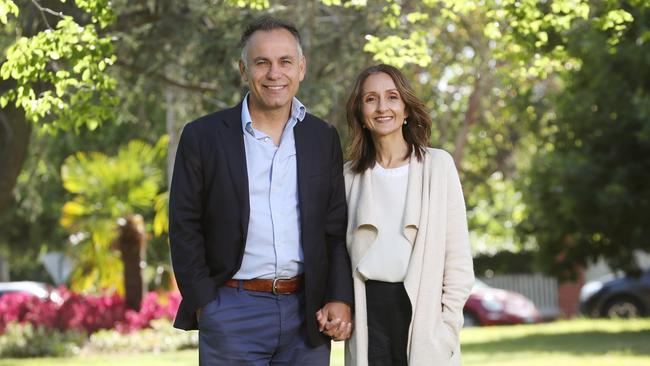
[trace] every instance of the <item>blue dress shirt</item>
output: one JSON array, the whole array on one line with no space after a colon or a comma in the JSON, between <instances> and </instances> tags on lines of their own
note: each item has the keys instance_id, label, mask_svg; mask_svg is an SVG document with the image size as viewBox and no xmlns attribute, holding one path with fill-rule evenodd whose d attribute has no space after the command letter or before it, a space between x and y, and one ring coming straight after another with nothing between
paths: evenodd
<instances>
[{"instance_id":1,"label":"blue dress shirt","mask_svg":"<svg viewBox=\"0 0 650 366\"><path fill-rule=\"evenodd\" d=\"M243 130L249 188L250 214L247 237L242 264L239 270L232 278L241 280L259 278L292 277L302 273L304 256L300 239L300 217L298 196L296 151L293 127L305 118L306 108L297 98L293 97L290 116L282 133L279 146L275 146L271 137L253 128L248 106L248 94L243 101L241 117Z\"/></svg>"}]
</instances>

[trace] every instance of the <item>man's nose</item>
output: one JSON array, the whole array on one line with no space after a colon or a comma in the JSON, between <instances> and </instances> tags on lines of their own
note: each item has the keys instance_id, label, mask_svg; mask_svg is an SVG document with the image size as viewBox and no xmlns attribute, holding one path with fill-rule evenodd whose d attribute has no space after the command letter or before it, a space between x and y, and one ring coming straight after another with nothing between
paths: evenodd
<instances>
[{"instance_id":1,"label":"man's nose","mask_svg":"<svg viewBox=\"0 0 650 366\"><path fill-rule=\"evenodd\" d=\"M278 64L272 63L267 71L266 77L271 80L275 80L279 78L281 75L280 68Z\"/></svg>"}]
</instances>

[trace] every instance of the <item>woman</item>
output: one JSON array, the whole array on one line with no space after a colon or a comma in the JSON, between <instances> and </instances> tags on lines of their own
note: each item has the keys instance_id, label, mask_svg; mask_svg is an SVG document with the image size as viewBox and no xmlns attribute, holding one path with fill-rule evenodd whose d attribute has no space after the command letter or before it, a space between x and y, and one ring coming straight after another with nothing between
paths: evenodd
<instances>
[{"instance_id":1,"label":"woman","mask_svg":"<svg viewBox=\"0 0 650 366\"><path fill-rule=\"evenodd\" d=\"M402 73L394 67L382 64L368 68L359 74L347 104L347 120L351 132L350 159L345 168L346 193L349 207L347 240L354 276L355 304L355 331L346 345L346 365L369 366L388 365L460 365L459 333L463 320L462 310L474 281L464 201L458 176L452 157L443 150L429 148L431 121L423 103L418 99Z\"/></svg>"}]
</instances>

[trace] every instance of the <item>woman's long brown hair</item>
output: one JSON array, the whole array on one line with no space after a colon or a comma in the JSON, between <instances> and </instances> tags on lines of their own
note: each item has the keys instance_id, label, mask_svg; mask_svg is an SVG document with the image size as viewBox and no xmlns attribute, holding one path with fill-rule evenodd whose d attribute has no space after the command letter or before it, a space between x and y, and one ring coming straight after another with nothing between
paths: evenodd
<instances>
[{"instance_id":1,"label":"woman's long brown hair","mask_svg":"<svg viewBox=\"0 0 650 366\"><path fill-rule=\"evenodd\" d=\"M405 105L405 110L408 116L406 125L402 126L403 136L408 145L408 151L405 160L414 152L417 159L421 161L425 148L430 146L430 140L432 122L424 104L415 94L410 84L401 71L391 65L379 64L365 69L359 74L347 102L346 107L347 122L351 137L351 141L348 150L348 158L351 162L352 170L356 173L360 173L369 168L374 167L377 159L377 152L369 130L364 128L364 121L362 109L363 85L366 79L371 75L377 73L384 73L391 77Z\"/></svg>"}]
</instances>

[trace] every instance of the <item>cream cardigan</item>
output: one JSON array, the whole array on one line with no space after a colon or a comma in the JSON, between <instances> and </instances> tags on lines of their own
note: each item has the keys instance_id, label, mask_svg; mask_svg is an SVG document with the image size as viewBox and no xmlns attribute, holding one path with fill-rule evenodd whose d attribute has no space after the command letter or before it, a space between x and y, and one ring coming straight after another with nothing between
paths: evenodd
<instances>
[{"instance_id":1,"label":"cream cardigan","mask_svg":"<svg viewBox=\"0 0 650 366\"><path fill-rule=\"evenodd\" d=\"M474 282L473 268L467 229L466 210L459 179L452 157L443 150L428 148L423 155L421 163L412 155L404 217L404 234L414 246L404 284L412 306L412 314L407 351L410 366L431 366L460 365L460 353L459 334L463 321L462 309ZM348 366L367 366L368 339L366 309L365 284L356 266L377 237L378 228L373 202L381 197L373 197L370 170L357 174L352 173L349 162L345 167L345 182L349 213L347 233L347 246L351 261L354 280L355 304L355 323L353 335L346 343L345 359Z\"/></svg>"}]
</instances>

